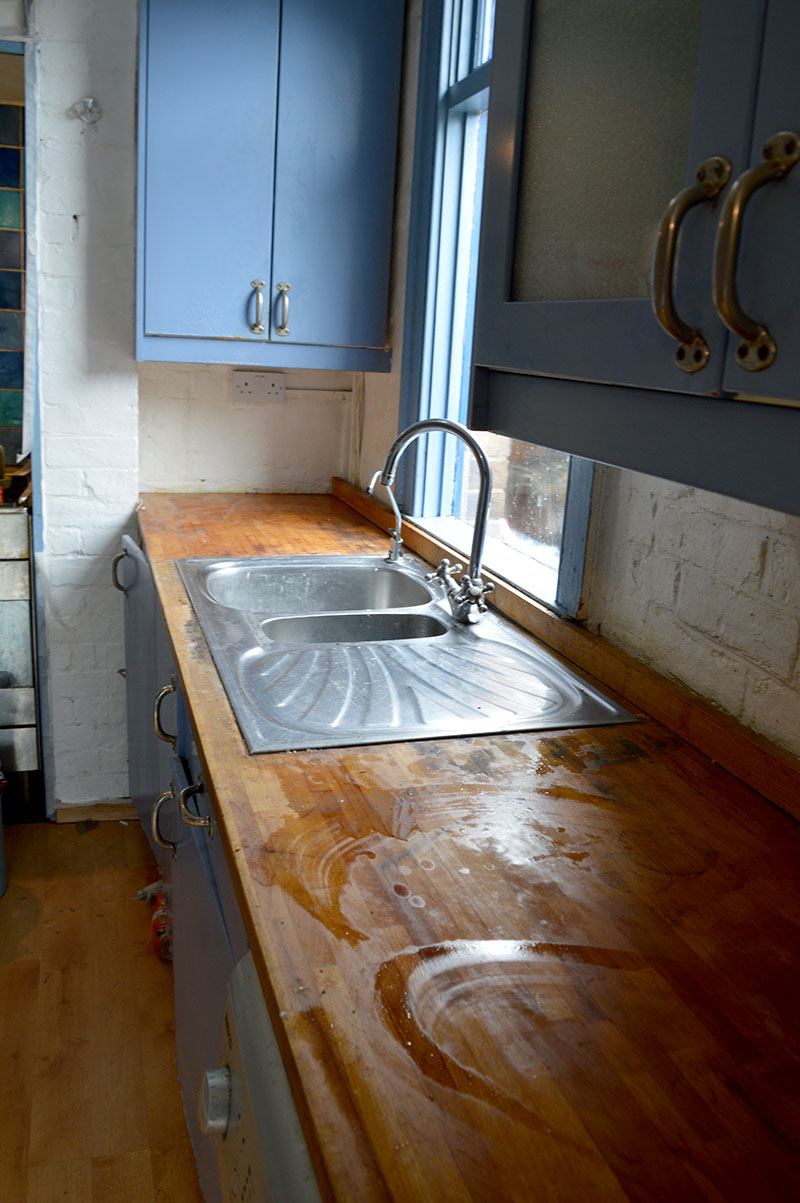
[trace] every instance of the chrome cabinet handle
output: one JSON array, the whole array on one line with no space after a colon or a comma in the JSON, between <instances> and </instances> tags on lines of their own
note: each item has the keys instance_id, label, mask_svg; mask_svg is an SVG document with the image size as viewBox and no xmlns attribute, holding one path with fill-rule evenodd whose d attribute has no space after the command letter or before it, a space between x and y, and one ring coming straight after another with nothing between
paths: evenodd
<instances>
[{"instance_id":1,"label":"chrome cabinet handle","mask_svg":"<svg viewBox=\"0 0 800 1203\"><path fill-rule=\"evenodd\" d=\"M191 812L186 805L187 799L204 791L204 786L201 780L182 789L179 794L179 806L181 817L186 824L193 827L206 828L209 834L209 838L213 838L213 825L211 816L202 817Z\"/></svg>"},{"instance_id":2,"label":"chrome cabinet handle","mask_svg":"<svg viewBox=\"0 0 800 1203\"><path fill-rule=\"evenodd\" d=\"M170 788L157 798L153 804L151 811L151 832L154 843L164 849L171 852L172 858L176 859L176 845L171 841L167 840L161 836L159 828L159 816L162 806L170 799L175 797L174 783L170 782Z\"/></svg>"},{"instance_id":3,"label":"chrome cabinet handle","mask_svg":"<svg viewBox=\"0 0 800 1203\"><path fill-rule=\"evenodd\" d=\"M251 333L258 334L265 334L265 328L262 320L263 316L263 290L265 286L265 281L261 280L252 280L251 287L255 290L256 298L256 306L255 323L250 326Z\"/></svg>"},{"instance_id":4,"label":"chrome cabinet handle","mask_svg":"<svg viewBox=\"0 0 800 1203\"><path fill-rule=\"evenodd\" d=\"M768 329L744 312L739 302L736 287L736 274L739 245L745 209L754 192L762 186L787 174L800 158L800 134L793 131L780 131L769 138L762 149L762 162L744 172L733 184L721 213L715 248L713 291L715 308L725 325L742 340L736 350L736 362L747 371L760 371L770 366L776 355L776 345Z\"/></svg>"},{"instance_id":5,"label":"chrome cabinet handle","mask_svg":"<svg viewBox=\"0 0 800 1203\"><path fill-rule=\"evenodd\" d=\"M177 743L177 736L169 733L165 731L161 724L160 713L160 708L163 701L168 695L176 691L176 676L173 675L169 684L163 687L155 697L153 711L153 725L155 733L159 739L171 745L174 751Z\"/></svg>"},{"instance_id":6,"label":"chrome cabinet handle","mask_svg":"<svg viewBox=\"0 0 800 1203\"><path fill-rule=\"evenodd\" d=\"M279 293L280 317L279 323L276 329L276 333L280 336L287 336L291 333L288 327L289 311L289 299L288 294L291 289L291 284L283 282L277 284L277 289Z\"/></svg>"},{"instance_id":7,"label":"chrome cabinet handle","mask_svg":"<svg viewBox=\"0 0 800 1203\"><path fill-rule=\"evenodd\" d=\"M666 332L680 344L675 352L675 361L678 367L688 373L697 372L705 366L709 357L709 348L701 332L682 320L675 307L673 289L677 245L681 224L689 210L704 201L715 198L728 182L732 165L724 156L712 156L701 163L696 174L696 182L676 195L666 209L659 228L652 268L652 298L655 315Z\"/></svg>"},{"instance_id":8,"label":"chrome cabinet handle","mask_svg":"<svg viewBox=\"0 0 800 1203\"><path fill-rule=\"evenodd\" d=\"M115 588L122 592L127 596L129 589L120 583L117 574L117 568L119 564L128 554L127 550L123 550L114 556L112 564L112 582Z\"/></svg>"}]
</instances>

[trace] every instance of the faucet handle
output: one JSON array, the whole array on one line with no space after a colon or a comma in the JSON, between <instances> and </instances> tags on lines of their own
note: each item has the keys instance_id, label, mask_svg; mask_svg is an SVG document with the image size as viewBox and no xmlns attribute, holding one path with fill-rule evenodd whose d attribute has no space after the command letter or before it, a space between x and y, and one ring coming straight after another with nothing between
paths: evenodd
<instances>
[{"instance_id":1,"label":"faucet handle","mask_svg":"<svg viewBox=\"0 0 800 1203\"><path fill-rule=\"evenodd\" d=\"M457 591L459 587L452 574L463 570L462 564L458 563L451 565L447 558L443 558L439 565L436 569L425 576L426 581L431 582L438 579L442 582L445 587L448 594L451 595Z\"/></svg>"}]
</instances>

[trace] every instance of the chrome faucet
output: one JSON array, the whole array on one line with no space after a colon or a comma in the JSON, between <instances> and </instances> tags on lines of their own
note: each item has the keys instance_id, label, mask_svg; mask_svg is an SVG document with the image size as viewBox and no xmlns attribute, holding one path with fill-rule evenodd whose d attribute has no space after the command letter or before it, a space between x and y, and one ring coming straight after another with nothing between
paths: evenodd
<instances>
[{"instance_id":1,"label":"chrome faucet","mask_svg":"<svg viewBox=\"0 0 800 1203\"><path fill-rule=\"evenodd\" d=\"M488 517L491 488L491 472L486 455L470 431L462 425L451 420L434 418L414 423L399 434L389 449L383 469L375 473L366 492L371 495L378 480L387 488L396 520L396 527L390 531L394 542L388 558L393 563L401 556L401 518L391 487L393 483L398 459L408 444L422 434L431 431L440 431L456 435L470 448L478 464L480 482L472 546L468 571L457 581L453 574L462 571L462 564L451 564L447 558L443 559L436 571L428 575L427 580L439 579L444 585L453 616L460 622L477 623L487 608L484 596L494 589L493 583L483 583L480 574Z\"/></svg>"}]
</instances>

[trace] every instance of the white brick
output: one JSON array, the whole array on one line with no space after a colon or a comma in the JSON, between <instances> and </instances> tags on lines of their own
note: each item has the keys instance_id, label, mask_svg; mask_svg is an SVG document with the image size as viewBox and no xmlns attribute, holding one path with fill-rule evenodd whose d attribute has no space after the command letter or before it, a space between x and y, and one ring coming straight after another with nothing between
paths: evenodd
<instances>
[{"instance_id":1,"label":"white brick","mask_svg":"<svg viewBox=\"0 0 800 1203\"><path fill-rule=\"evenodd\" d=\"M748 677L743 716L743 721L788 750L796 750L800 741L800 691L796 683L787 686L767 677L752 669Z\"/></svg>"},{"instance_id":2,"label":"white brick","mask_svg":"<svg viewBox=\"0 0 800 1203\"><path fill-rule=\"evenodd\" d=\"M50 558L62 556L68 556L79 554L81 550L81 537L82 533L79 527L72 526L55 528L47 525L45 534L47 554ZM44 511L46 520L49 507L49 502L45 501Z\"/></svg>"},{"instance_id":3,"label":"white brick","mask_svg":"<svg viewBox=\"0 0 800 1203\"><path fill-rule=\"evenodd\" d=\"M45 402L42 409L48 432L45 442L47 450L47 465L55 467L60 466L59 454L63 449L62 439L94 439L101 424L106 436L121 439L129 444L131 470L135 469L138 434L136 414L126 402L124 406L111 404L104 408L100 403L100 398L94 398L79 412L71 411L64 405L59 403L51 389L45 393ZM92 460L87 453L82 463L67 465L73 467L104 467L102 460ZM51 449L55 440L57 449L51 455ZM97 444L93 442L91 449L96 450Z\"/></svg>"},{"instance_id":4,"label":"white brick","mask_svg":"<svg viewBox=\"0 0 800 1203\"><path fill-rule=\"evenodd\" d=\"M796 616L760 599L755 599L740 592L701 569L691 565L683 568L678 605L678 617L685 623L711 636L783 677L790 675L797 656L800 627Z\"/></svg>"},{"instance_id":5,"label":"white brick","mask_svg":"<svg viewBox=\"0 0 800 1203\"><path fill-rule=\"evenodd\" d=\"M686 628L674 618L674 614L659 607L652 607L648 610L643 627L643 635L653 650L648 662L659 666L670 677L681 682L704 698L711 700L728 714L737 717L742 713L748 666L747 661L737 654L716 644L710 639Z\"/></svg>"},{"instance_id":6,"label":"white brick","mask_svg":"<svg viewBox=\"0 0 800 1203\"><path fill-rule=\"evenodd\" d=\"M766 565L763 581L763 593L777 605L797 608L800 598L800 534L796 538L782 537L775 534L769 541Z\"/></svg>"},{"instance_id":7,"label":"white brick","mask_svg":"<svg viewBox=\"0 0 800 1203\"><path fill-rule=\"evenodd\" d=\"M48 510L48 522L55 526L62 526L77 521L82 527L105 533L118 531L120 523L120 499L116 496L108 499L85 493L77 497L51 497Z\"/></svg>"},{"instance_id":8,"label":"white brick","mask_svg":"<svg viewBox=\"0 0 800 1203\"><path fill-rule=\"evenodd\" d=\"M84 484L84 472L78 468L71 468L49 467L46 471L46 488L50 500L56 497L66 497L79 496L83 490Z\"/></svg>"},{"instance_id":9,"label":"white brick","mask_svg":"<svg viewBox=\"0 0 800 1203\"><path fill-rule=\"evenodd\" d=\"M728 525L720 530L714 563L717 573L733 585L739 585L744 589L754 590L760 586L767 558L768 538L763 528L741 525L736 526Z\"/></svg>"},{"instance_id":10,"label":"white brick","mask_svg":"<svg viewBox=\"0 0 800 1203\"><path fill-rule=\"evenodd\" d=\"M46 443L45 464L61 467L86 467L94 463L106 468L132 469L131 453L136 451L135 444L132 448L129 440L102 436L88 436L84 438L61 437Z\"/></svg>"}]
</instances>

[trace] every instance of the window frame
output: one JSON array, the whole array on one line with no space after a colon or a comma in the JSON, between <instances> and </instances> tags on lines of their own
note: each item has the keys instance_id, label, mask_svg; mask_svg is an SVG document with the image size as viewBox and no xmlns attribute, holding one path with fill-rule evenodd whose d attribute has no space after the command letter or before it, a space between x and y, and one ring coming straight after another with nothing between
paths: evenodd
<instances>
[{"instance_id":1,"label":"window frame","mask_svg":"<svg viewBox=\"0 0 800 1203\"><path fill-rule=\"evenodd\" d=\"M454 315L458 301L452 272L441 287L440 262L445 255L455 262L461 188L453 177L462 178L466 120L486 106L490 87L491 61L475 62L482 38L485 45L487 0L423 0L422 10L404 330L405 334L401 365L400 429L434 415L466 421L463 413L453 413L447 402L434 408L432 397L448 395L449 356L444 349L453 346ZM565 616L576 616L580 604L594 473L594 462L570 457L555 600L546 601L529 592L517 579L509 582L539 602ZM456 477L456 492L459 484L456 441L440 434L412 442L404 457L396 492L403 512L422 518L440 513L444 481ZM472 346L473 309L462 324L465 345ZM448 192L455 198L450 216L442 210ZM464 371L472 373L471 359L468 355ZM440 332L434 340L434 323Z\"/></svg>"}]
</instances>

